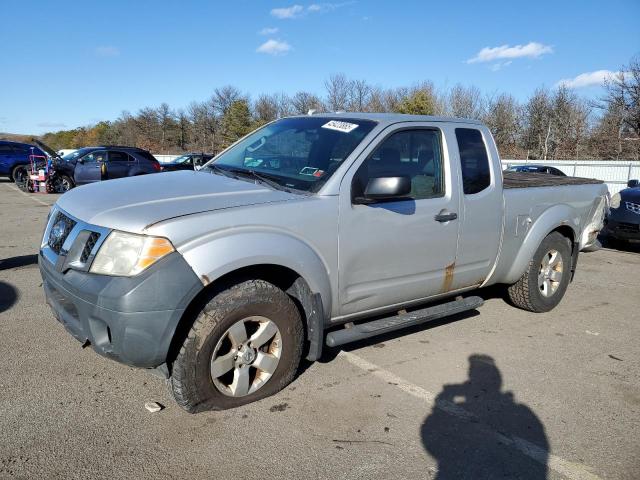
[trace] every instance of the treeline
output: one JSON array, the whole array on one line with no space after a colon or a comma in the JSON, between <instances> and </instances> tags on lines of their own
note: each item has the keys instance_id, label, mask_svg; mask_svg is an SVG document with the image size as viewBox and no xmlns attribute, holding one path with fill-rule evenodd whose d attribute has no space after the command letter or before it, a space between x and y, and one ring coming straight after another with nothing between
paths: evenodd
<instances>
[{"instance_id":1,"label":"treeline","mask_svg":"<svg viewBox=\"0 0 640 480\"><path fill-rule=\"evenodd\" d=\"M522 104L508 93L484 94L476 87L457 85L445 91L438 90L428 81L410 87L384 88L371 85L364 80L353 80L340 73L325 80L325 93L323 97L303 91L290 95L284 93L262 94L252 98L231 85L215 89L211 98L176 110L165 103L156 108L146 107L134 114L125 111L115 121L104 121L90 126L44 134L43 141L56 149L105 144L122 144L141 147L159 154L181 153L187 151L218 152L253 129L272 120L289 115L306 114L309 110L324 111L398 112L412 114L441 115L479 119L485 122L493 133L503 158L554 159L640 159L640 60L635 58L614 77L605 82L604 96L596 100L587 100L564 86L553 89L539 88Z\"/></svg>"}]
</instances>

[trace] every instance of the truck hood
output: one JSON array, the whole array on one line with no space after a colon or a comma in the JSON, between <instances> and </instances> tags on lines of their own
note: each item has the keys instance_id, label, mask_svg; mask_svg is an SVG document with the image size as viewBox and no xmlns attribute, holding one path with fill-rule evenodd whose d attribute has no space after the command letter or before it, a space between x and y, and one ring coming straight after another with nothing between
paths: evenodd
<instances>
[{"instance_id":1,"label":"truck hood","mask_svg":"<svg viewBox=\"0 0 640 480\"><path fill-rule=\"evenodd\" d=\"M108 228L137 233L142 233L147 227L167 219L198 213L244 206L292 200L299 196L242 180L238 180L206 172L186 171L179 171L146 175L101 182L76 188L63 195L57 202L58 206L75 217L85 222Z\"/></svg>"}]
</instances>

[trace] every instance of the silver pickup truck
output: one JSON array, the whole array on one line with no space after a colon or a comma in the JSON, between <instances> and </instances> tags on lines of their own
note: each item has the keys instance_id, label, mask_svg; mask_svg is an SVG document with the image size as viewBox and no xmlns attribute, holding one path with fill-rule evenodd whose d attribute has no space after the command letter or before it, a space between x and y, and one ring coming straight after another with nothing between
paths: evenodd
<instances>
[{"instance_id":1,"label":"silver pickup truck","mask_svg":"<svg viewBox=\"0 0 640 480\"><path fill-rule=\"evenodd\" d=\"M546 312L557 306L573 276L579 251L593 243L602 224L607 202L607 186L593 180L520 173L502 173L500 159L490 132L482 123L460 119L402 115L340 113L283 118L258 129L220 154L201 170L165 173L111 181L76 188L62 196L51 211L38 256L47 302L70 333L102 355L133 366L154 369L168 378L177 403L190 412L234 407L276 393L293 379L301 359L318 360L325 345L332 347L479 307L483 299L468 292L488 285L504 284L514 305L535 312Z\"/></svg>"}]
</instances>

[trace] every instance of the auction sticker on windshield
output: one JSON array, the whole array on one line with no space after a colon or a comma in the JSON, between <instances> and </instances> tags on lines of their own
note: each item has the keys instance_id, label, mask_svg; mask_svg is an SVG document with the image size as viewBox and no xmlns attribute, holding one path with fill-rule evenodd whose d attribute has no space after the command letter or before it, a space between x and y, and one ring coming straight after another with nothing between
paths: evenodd
<instances>
[{"instance_id":1,"label":"auction sticker on windshield","mask_svg":"<svg viewBox=\"0 0 640 480\"><path fill-rule=\"evenodd\" d=\"M322 126L322 128L325 128L342 132L347 133L351 132L359 126L352 123L342 121L332 120Z\"/></svg>"}]
</instances>

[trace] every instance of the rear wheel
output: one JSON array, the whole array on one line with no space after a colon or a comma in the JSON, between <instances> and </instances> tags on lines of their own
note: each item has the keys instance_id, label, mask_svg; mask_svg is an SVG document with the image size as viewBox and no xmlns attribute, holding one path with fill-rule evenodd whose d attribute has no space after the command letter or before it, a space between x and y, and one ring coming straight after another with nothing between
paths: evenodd
<instances>
[{"instance_id":1,"label":"rear wheel","mask_svg":"<svg viewBox=\"0 0 640 480\"><path fill-rule=\"evenodd\" d=\"M294 378L301 358L304 336L302 323L298 309L291 299L281 290L272 284L261 280L251 280L236 285L215 295L203 309L198 316L173 364L171 382L172 392L178 404L191 413L207 410L218 410L232 408L272 395L288 385Z\"/></svg>"},{"instance_id":2,"label":"rear wheel","mask_svg":"<svg viewBox=\"0 0 640 480\"><path fill-rule=\"evenodd\" d=\"M507 289L511 301L517 306L523 309L538 313L552 310L561 300L568 286L571 274L571 246L569 240L558 232L551 232L541 243L521 278Z\"/></svg>"},{"instance_id":3,"label":"rear wheel","mask_svg":"<svg viewBox=\"0 0 640 480\"><path fill-rule=\"evenodd\" d=\"M55 174L47 183L47 189L48 193L64 193L68 191L74 187L74 182L69 176L65 175L59 175Z\"/></svg>"}]
</instances>

